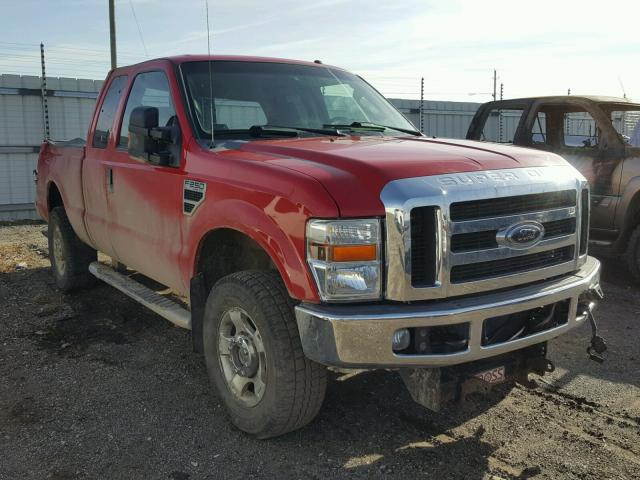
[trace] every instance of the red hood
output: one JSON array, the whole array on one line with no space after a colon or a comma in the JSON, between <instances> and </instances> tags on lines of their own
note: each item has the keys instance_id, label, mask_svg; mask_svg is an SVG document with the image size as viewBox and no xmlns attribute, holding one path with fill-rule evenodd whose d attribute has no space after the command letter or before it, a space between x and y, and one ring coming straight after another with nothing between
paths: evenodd
<instances>
[{"instance_id":1,"label":"red hood","mask_svg":"<svg viewBox=\"0 0 640 480\"><path fill-rule=\"evenodd\" d=\"M335 200L342 216L350 217L380 215L385 212L380 199L380 192L387 183L396 179L422 176L524 167L537 167L566 164L561 157L551 153L516 147L491 144L465 140L431 139L424 137L396 137L353 136L349 137L318 137L302 139L255 141L246 143L240 150L255 153L264 160L309 175L322 183Z\"/></svg>"}]
</instances>

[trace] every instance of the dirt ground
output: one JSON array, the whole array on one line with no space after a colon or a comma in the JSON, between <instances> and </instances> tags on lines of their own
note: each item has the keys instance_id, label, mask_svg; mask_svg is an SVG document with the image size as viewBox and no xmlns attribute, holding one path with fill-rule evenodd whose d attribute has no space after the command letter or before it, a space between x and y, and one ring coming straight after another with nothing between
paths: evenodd
<instances>
[{"instance_id":1,"label":"dirt ground","mask_svg":"<svg viewBox=\"0 0 640 480\"><path fill-rule=\"evenodd\" d=\"M531 479L640 479L640 286L634 285L620 265L606 262L603 286L607 297L598 310L602 331L609 344L606 363L600 365L586 358L589 328L582 328L550 342L550 357L558 367L554 373L537 379L538 387L530 391L518 386L498 401L478 400L464 405L455 416L434 415L412 402L396 372L378 371L345 376L332 373L324 406L317 420L302 430L271 441L257 441L235 430L226 419L222 406L210 389L202 359L191 350L189 333L173 326L105 284L70 296L57 292L49 272L44 225L0 226L0 479L165 479L174 480L228 478L324 479L329 478Z\"/></svg>"}]
</instances>

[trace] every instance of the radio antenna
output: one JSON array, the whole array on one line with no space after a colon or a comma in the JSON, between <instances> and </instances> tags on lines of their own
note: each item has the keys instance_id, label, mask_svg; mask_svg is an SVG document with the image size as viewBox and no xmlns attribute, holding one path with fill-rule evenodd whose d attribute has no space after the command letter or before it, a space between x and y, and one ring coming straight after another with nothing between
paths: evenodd
<instances>
[{"instance_id":1,"label":"radio antenna","mask_svg":"<svg viewBox=\"0 0 640 480\"><path fill-rule=\"evenodd\" d=\"M209 82L210 104L210 117L211 139L211 143L210 148L214 148L215 144L214 119L215 116L214 111L215 106L213 94L212 71L211 47L210 44L210 34L209 15L208 0L205 0L206 17L207 35L207 41L208 63Z\"/></svg>"},{"instance_id":2,"label":"radio antenna","mask_svg":"<svg viewBox=\"0 0 640 480\"><path fill-rule=\"evenodd\" d=\"M621 89L623 93L623 97L626 99L627 98L626 93L624 86L624 85L620 76L618 76L618 81L620 85Z\"/></svg>"}]
</instances>

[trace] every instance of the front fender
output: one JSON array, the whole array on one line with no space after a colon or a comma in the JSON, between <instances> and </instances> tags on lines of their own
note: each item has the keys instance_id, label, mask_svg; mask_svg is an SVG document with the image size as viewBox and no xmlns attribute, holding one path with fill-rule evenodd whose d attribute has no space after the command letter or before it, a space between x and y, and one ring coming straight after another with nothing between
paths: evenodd
<instances>
[{"instance_id":1,"label":"front fender","mask_svg":"<svg viewBox=\"0 0 640 480\"><path fill-rule=\"evenodd\" d=\"M309 213L302 206L296 205L282 197L273 197L271 201L262 207L237 199L226 199L214 202L203 208L188 230L189 238L186 244L189 248L184 259L189 267L183 280L187 284L196 272L199 249L203 238L211 231L222 228L229 228L242 233L256 242L269 256L278 270L291 297L310 302L320 302L314 281L307 267L305 259L305 229Z\"/></svg>"}]
</instances>

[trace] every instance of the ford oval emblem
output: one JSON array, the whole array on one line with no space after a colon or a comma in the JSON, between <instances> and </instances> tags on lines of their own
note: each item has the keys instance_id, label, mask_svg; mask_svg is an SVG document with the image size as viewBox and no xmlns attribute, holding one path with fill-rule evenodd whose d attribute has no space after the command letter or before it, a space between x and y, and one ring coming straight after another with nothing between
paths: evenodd
<instances>
[{"instance_id":1,"label":"ford oval emblem","mask_svg":"<svg viewBox=\"0 0 640 480\"><path fill-rule=\"evenodd\" d=\"M519 249L529 248L534 246L540 242L544 236L544 226L538 222L532 221L525 221L510 226L505 229L499 231L496 237L498 244L512 248Z\"/></svg>"}]
</instances>

